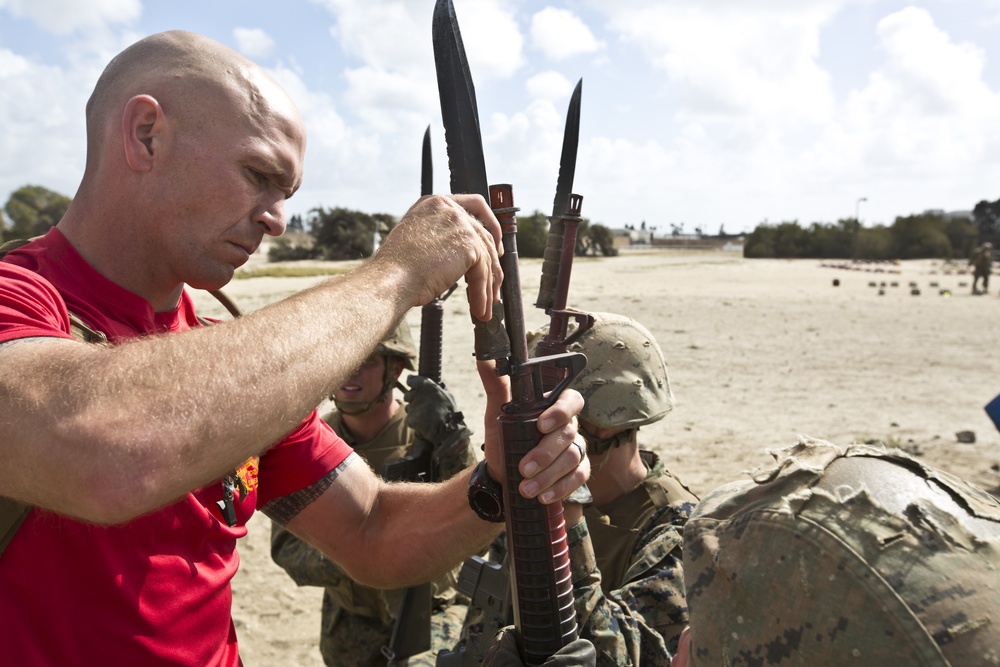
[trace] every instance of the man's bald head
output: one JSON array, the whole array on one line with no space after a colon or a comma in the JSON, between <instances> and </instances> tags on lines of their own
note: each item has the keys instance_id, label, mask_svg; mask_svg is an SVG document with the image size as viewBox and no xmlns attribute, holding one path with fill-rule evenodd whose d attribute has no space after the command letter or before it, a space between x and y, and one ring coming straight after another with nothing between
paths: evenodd
<instances>
[{"instance_id":1,"label":"man's bald head","mask_svg":"<svg viewBox=\"0 0 1000 667\"><path fill-rule=\"evenodd\" d=\"M211 112L214 104L224 100L246 120L261 125L274 122L273 110L297 119L299 114L291 101L277 83L257 65L239 53L209 38L187 31L168 31L149 36L131 45L111 60L100 77L86 107L88 143L88 172L94 166L110 133L120 130L121 113L129 99L137 95L148 95L156 99L164 111L189 127L206 126L221 120Z\"/></svg>"}]
</instances>

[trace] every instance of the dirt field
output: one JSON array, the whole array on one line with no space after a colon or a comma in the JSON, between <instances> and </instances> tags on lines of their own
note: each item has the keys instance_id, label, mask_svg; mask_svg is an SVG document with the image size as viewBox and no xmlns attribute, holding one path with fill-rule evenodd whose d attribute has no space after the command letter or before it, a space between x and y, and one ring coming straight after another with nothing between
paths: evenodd
<instances>
[{"instance_id":1,"label":"dirt field","mask_svg":"<svg viewBox=\"0 0 1000 667\"><path fill-rule=\"evenodd\" d=\"M1000 484L1000 435L982 408L1000 392L1000 378L994 356L999 339L1000 303L995 285L990 295L972 297L963 266L917 260L896 265L866 265L861 271L818 261L745 260L737 253L715 251L627 254L614 258L584 259L576 261L569 302L580 310L617 312L637 318L655 334L667 357L677 406L661 423L642 429L639 442L662 443L658 449L668 466L699 494L769 461L766 450L793 444L800 433L841 443L878 439L904 448L933 464L994 491ZM269 559L269 520L257 514L240 546L242 566L234 582L234 615L246 666L295 665L322 667L317 647L320 589L300 589ZM446 302L444 376L473 429L480 430L484 400L472 360L472 329L461 288ZM234 281L226 291L248 311L314 283L319 279L257 278ZM544 314L533 306L541 263L526 259L521 270L529 328L545 324ZM206 294L196 296L205 309L221 311ZM959 443L958 432L974 433L974 443ZM419 310L407 316L417 335Z\"/></svg>"}]
</instances>

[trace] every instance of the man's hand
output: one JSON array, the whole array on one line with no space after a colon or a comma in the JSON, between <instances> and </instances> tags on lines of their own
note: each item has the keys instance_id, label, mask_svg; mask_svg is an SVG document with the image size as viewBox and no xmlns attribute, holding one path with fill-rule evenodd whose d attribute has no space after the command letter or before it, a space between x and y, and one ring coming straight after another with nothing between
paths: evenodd
<instances>
[{"instance_id":1,"label":"man's hand","mask_svg":"<svg viewBox=\"0 0 1000 667\"><path fill-rule=\"evenodd\" d=\"M679 641L677 653L672 659L671 663L671 667L687 667L690 654L690 627L686 627L682 632Z\"/></svg>"},{"instance_id":2,"label":"man's hand","mask_svg":"<svg viewBox=\"0 0 1000 667\"><path fill-rule=\"evenodd\" d=\"M537 498L540 503L547 504L562 500L588 480L590 469L589 459L582 455L581 448L573 445L577 432L577 416L584 406L583 398L576 390L564 389L554 404L541 413L536 424L544 437L519 463L519 470L524 478L519 487L520 493L527 498ZM498 420L501 406L510 400L509 378L496 375L494 361L478 361L477 366L487 397L487 406L485 420L485 455L489 472L492 477L502 483L506 480L502 462L502 441Z\"/></svg>"},{"instance_id":3,"label":"man's hand","mask_svg":"<svg viewBox=\"0 0 1000 667\"><path fill-rule=\"evenodd\" d=\"M373 260L397 263L403 270L415 291L413 305L423 305L448 290L461 276L465 275L469 304L473 316L485 321L490 319L493 303L499 301L502 276L499 260L502 250L500 226L486 201L479 195L434 195L421 198L410 208L381 245Z\"/></svg>"},{"instance_id":4,"label":"man's hand","mask_svg":"<svg viewBox=\"0 0 1000 667\"><path fill-rule=\"evenodd\" d=\"M471 432L465 424L463 414L459 411L452 395L444 387L425 377L413 374L406 379L410 389L403 394L407 405L405 422L407 426L414 430L418 437L434 446L448 447L458 441L471 437Z\"/></svg>"}]
</instances>

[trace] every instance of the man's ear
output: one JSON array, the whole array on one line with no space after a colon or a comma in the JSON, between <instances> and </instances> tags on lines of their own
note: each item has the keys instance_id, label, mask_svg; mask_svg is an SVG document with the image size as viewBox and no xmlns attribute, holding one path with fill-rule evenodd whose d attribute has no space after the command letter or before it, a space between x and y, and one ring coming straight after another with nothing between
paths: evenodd
<instances>
[{"instance_id":1,"label":"man's ear","mask_svg":"<svg viewBox=\"0 0 1000 667\"><path fill-rule=\"evenodd\" d=\"M161 147L159 140L165 125L162 108L156 99L148 95L136 95L128 101L123 112L122 127L125 157L130 168L136 171L145 172L150 171Z\"/></svg>"}]
</instances>

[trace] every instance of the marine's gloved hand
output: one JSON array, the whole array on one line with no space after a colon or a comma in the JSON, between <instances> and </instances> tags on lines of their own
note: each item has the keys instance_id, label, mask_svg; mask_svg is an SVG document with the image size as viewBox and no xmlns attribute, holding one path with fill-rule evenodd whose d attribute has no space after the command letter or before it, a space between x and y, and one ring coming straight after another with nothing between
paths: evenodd
<instances>
[{"instance_id":1,"label":"marine's gloved hand","mask_svg":"<svg viewBox=\"0 0 1000 667\"><path fill-rule=\"evenodd\" d=\"M445 388L427 377L416 375L411 375L406 379L410 389L403 394L407 404L406 425L415 431L419 438L437 447L449 447L470 437L472 433L465 424L463 415L457 408L454 398Z\"/></svg>"},{"instance_id":2,"label":"marine's gloved hand","mask_svg":"<svg viewBox=\"0 0 1000 667\"><path fill-rule=\"evenodd\" d=\"M524 663L521 658L518 646L518 634L513 626L507 626L499 631L493 641L482 663L482 667L523 667ZM596 651L594 647L589 641L582 639L577 639L561 649L557 653L545 660L543 665L549 667L596 667Z\"/></svg>"}]
</instances>

